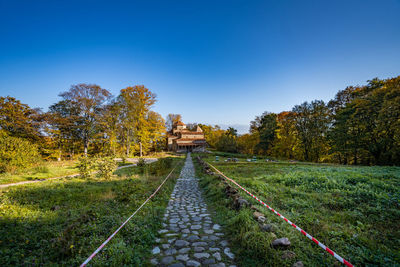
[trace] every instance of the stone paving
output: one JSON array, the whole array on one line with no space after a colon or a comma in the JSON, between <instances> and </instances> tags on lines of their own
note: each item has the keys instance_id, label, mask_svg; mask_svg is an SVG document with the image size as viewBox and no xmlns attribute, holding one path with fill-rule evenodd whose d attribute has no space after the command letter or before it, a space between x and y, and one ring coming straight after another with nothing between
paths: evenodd
<instances>
[{"instance_id":1,"label":"stone paving","mask_svg":"<svg viewBox=\"0 0 400 267\"><path fill-rule=\"evenodd\" d=\"M234 255L230 250L222 232L221 226L212 222L211 216L203 199L199 187L190 153L188 153L186 161L179 178L172 193L164 218L163 229L158 231L162 238L157 239L157 245L152 251L153 256L151 260L151 264L159 266L169 266L173 267L186 266L197 266L234 267Z\"/></svg>"}]
</instances>

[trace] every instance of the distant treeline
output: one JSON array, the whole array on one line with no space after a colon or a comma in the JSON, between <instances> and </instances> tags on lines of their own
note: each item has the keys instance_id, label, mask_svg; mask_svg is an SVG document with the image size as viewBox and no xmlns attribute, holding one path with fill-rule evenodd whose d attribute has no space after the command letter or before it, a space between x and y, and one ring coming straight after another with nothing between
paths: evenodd
<instances>
[{"instance_id":1,"label":"distant treeline","mask_svg":"<svg viewBox=\"0 0 400 267\"><path fill-rule=\"evenodd\" d=\"M70 159L79 154L93 154L120 155L128 156L138 154L141 148L144 154L153 151L159 151L165 147L165 122L161 115L150 110L156 101L156 95L144 86L135 86L122 89L117 97L113 97L109 91L94 84L79 84L71 86L70 90L60 93L61 100L50 106L48 112L43 112L38 109L34 109L12 97L0 97L0 171L6 171L13 168L26 167L41 158L52 159Z\"/></svg>"},{"instance_id":2,"label":"distant treeline","mask_svg":"<svg viewBox=\"0 0 400 267\"><path fill-rule=\"evenodd\" d=\"M371 80L364 86L350 86L343 90L339 91L333 99L327 103L319 99L294 106L291 111L285 111L278 114L265 112L250 123L250 133L238 137L234 129L222 130L218 127L202 126L209 144L219 150L229 152L239 152L249 154L261 154L273 157L318 162L331 162L343 164L384 165L400 165L400 75L399 77L383 80L375 79Z\"/></svg>"}]
</instances>

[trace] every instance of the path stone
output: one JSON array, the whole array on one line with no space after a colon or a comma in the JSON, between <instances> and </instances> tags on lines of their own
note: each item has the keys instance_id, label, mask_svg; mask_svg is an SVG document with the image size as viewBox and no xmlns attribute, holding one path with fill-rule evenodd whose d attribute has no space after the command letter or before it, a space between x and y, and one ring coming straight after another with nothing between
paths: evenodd
<instances>
[{"instance_id":1,"label":"path stone","mask_svg":"<svg viewBox=\"0 0 400 267\"><path fill-rule=\"evenodd\" d=\"M228 242L224 238L223 230L220 225L213 223L211 215L203 198L199 187L190 153L189 152L179 178L171 195L164 217L163 229L159 230L160 238L156 240L158 244L153 249L153 257L150 262L154 265L158 263L161 266L193 266L195 267L203 265L216 266L233 266L234 255L228 246Z\"/></svg>"},{"instance_id":2,"label":"path stone","mask_svg":"<svg viewBox=\"0 0 400 267\"><path fill-rule=\"evenodd\" d=\"M152 254L159 254L160 252L160 248L159 247L155 247L152 251Z\"/></svg>"}]
</instances>

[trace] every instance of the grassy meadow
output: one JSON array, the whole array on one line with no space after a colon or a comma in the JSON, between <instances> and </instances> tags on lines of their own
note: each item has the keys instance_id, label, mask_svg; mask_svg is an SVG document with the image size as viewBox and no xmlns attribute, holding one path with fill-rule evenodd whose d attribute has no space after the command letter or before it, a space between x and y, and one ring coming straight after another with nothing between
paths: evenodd
<instances>
[{"instance_id":1,"label":"grassy meadow","mask_svg":"<svg viewBox=\"0 0 400 267\"><path fill-rule=\"evenodd\" d=\"M8 172L0 174L0 184L6 184L19 182L23 181L27 181L43 179L64 176L78 173L79 172L76 166L77 161L50 161L48 162L43 162L42 164L38 164L37 166L21 170L17 170L12 173Z\"/></svg>"},{"instance_id":2,"label":"grassy meadow","mask_svg":"<svg viewBox=\"0 0 400 267\"><path fill-rule=\"evenodd\" d=\"M170 195L183 163L182 159L173 157L171 164L165 164L153 163L145 167L129 167L115 171L115 177L108 179L94 177L89 179L73 178L66 178L7 188L0 190L0 266L76 266L80 264L137 208L156 188L171 170L173 166L177 167L168 181L155 197L134 217L92 261L92 266L104 266L141 265L145 263L149 256L158 230L161 226L162 217Z\"/></svg>"},{"instance_id":3,"label":"grassy meadow","mask_svg":"<svg viewBox=\"0 0 400 267\"><path fill-rule=\"evenodd\" d=\"M356 266L400 266L400 228L398 224L400 220L400 167L376 167L344 166L325 164L278 162L266 162L262 159L255 162L247 162L243 157L237 162L226 162L224 157L220 158L219 162L215 162L215 154L204 156L204 160L212 164L229 177L235 180L290 220ZM274 232L262 232L258 223L253 218L253 212L249 207L237 211L232 208L232 199L227 197L224 192L225 187L217 177L204 174L197 163L197 173L201 178L200 182L210 206L215 208L218 222L225 226L241 266L289 266L300 260L307 266L324 266L341 265L334 258L273 213L240 191L240 195L264 212L268 224L273 224ZM270 244L275 238L288 237L291 242L289 250L295 253L295 257L287 257L288 251L271 248Z\"/></svg>"}]
</instances>

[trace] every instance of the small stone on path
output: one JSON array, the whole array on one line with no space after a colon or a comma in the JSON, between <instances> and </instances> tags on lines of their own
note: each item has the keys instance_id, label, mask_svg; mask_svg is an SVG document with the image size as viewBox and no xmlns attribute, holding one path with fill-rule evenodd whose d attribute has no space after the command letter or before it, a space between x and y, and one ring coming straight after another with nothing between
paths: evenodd
<instances>
[{"instance_id":1,"label":"small stone on path","mask_svg":"<svg viewBox=\"0 0 400 267\"><path fill-rule=\"evenodd\" d=\"M155 247L152 251L153 256L155 254L161 253L160 252L160 248L159 247Z\"/></svg>"}]
</instances>

